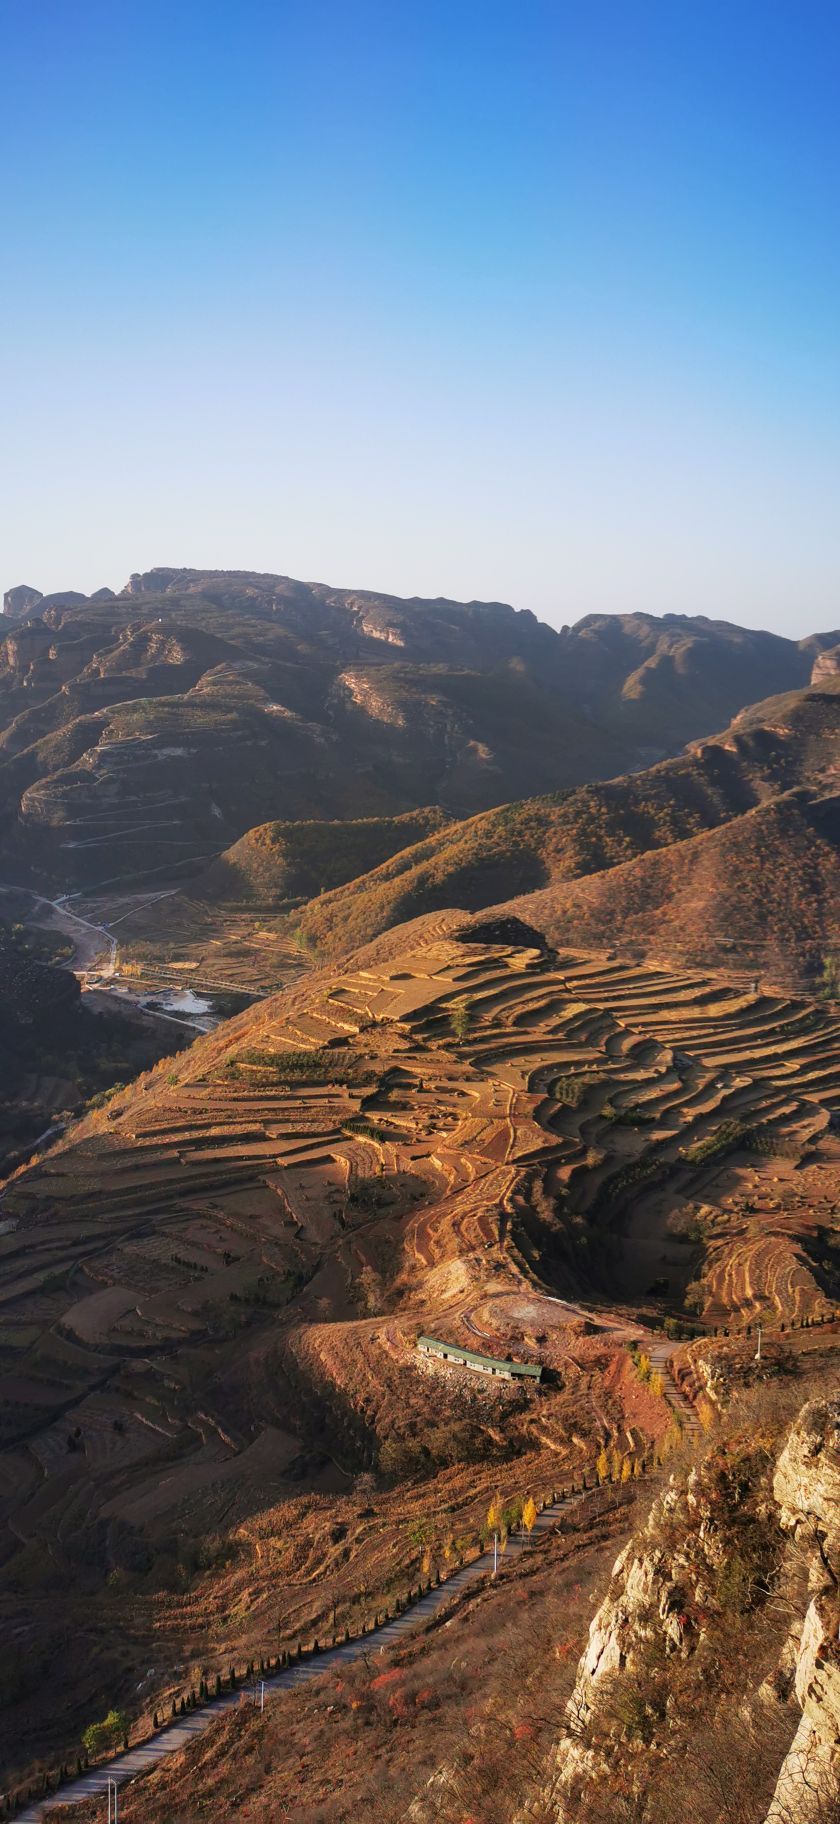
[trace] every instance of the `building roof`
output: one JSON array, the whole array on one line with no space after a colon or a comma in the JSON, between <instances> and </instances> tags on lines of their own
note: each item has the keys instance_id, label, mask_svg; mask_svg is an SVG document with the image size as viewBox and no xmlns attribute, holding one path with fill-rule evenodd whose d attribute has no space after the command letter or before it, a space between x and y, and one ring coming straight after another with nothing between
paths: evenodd
<instances>
[{"instance_id":1,"label":"building roof","mask_svg":"<svg viewBox=\"0 0 840 1824\"><path fill-rule=\"evenodd\" d=\"M436 1352L444 1352L454 1359L487 1371L499 1370L521 1377L539 1380L542 1375L542 1367L538 1364L524 1363L495 1358L472 1351L455 1344L425 1335L419 1335L416 1340L417 1347L429 1348Z\"/></svg>"}]
</instances>

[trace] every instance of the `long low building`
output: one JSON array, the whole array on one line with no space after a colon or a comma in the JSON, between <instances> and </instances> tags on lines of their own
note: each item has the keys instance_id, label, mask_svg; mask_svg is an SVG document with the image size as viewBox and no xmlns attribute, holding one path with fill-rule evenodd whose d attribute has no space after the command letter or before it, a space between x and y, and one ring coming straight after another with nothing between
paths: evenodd
<instances>
[{"instance_id":1,"label":"long low building","mask_svg":"<svg viewBox=\"0 0 840 1824\"><path fill-rule=\"evenodd\" d=\"M543 1372L542 1365L493 1358L429 1336L419 1335L415 1344L421 1353L463 1366L475 1372L510 1380L525 1379L535 1382L541 1382Z\"/></svg>"}]
</instances>

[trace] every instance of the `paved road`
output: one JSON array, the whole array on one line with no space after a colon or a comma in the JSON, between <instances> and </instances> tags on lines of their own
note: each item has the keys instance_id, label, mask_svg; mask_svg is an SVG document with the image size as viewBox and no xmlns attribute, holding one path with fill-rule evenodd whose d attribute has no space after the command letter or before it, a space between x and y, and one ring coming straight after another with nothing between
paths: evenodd
<instances>
[{"instance_id":1,"label":"paved road","mask_svg":"<svg viewBox=\"0 0 840 1824\"><path fill-rule=\"evenodd\" d=\"M253 1700L240 1688L187 1714L143 1744L124 1753L62 1787L60 1791L17 1814L16 1824L36 1824L53 1806L76 1803L87 1797L105 1794L109 1778L121 1785L151 1768L169 1754L184 1748L194 1736L199 1735L224 1711ZM286 1690L309 1682L331 1666L355 1660L368 1652L381 1652L434 1615L456 1595L484 1576L492 1566L492 1548L450 1575L444 1582L421 1597L403 1614L363 1636L322 1651L293 1666L265 1677L266 1702L279 1690ZM672 1340L660 1340L648 1347L652 1363L666 1378L668 1399L692 1434L700 1429L697 1415L672 1378L669 1363L676 1345ZM577 1493L548 1506L537 1518L534 1534L546 1534L564 1511L581 1502L586 1496ZM510 1538L502 1563L509 1564L531 1548L527 1539Z\"/></svg>"},{"instance_id":2,"label":"paved road","mask_svg":"<svg viewBox=\"0 0 840 1824\"><path fill-rule=\"evenodd\" d=\"M203 1732L224 1711L238 1706L249 1698L239 1689L188 1714L151 1739L63 1786L58 1792L17 1814L16 1824L35 1824L55 1805L72 1804L95 1794L105 1794L109 1778L121 1785L160 1762L166 1755L184 1748L193 1737ZM359 1638L322 1651L300 1663L265 1678L266 1702L278 1691L308 1683L329 1667L357 1659L367 1653L384 1651L420 1623L428 1620L456 1595L492 1569L492 1549L451 1574L442 1585L419 1598L406 1613ZM586 1497L575 1494L548 1507L537 1517L534 1534L549 1532L560 1514ZM531 1549L529 1541L511 1538L501 1564L507 1564Z\"/></svg>"},{"instance_id":3,"label":"paved road","mask_svg":"<svg viewBox=\"0 0 840 1824\"><path fill-rule=\"evenodd\" d=\"M684 1428L692 1435L698 1435L701 1429L697 1413L691 1402L681 1390L672 1373L670 1366L670 1360L679 1344L670 1339L653 1342L647 1346L646 1352L653 1368L663 1375L667 1400L675 1411Z\"/></svg>"}]
</instances>

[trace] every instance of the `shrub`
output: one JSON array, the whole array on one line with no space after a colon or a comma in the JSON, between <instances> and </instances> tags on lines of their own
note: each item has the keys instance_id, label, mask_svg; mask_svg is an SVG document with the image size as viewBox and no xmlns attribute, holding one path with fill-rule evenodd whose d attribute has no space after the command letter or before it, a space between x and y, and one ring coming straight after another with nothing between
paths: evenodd
<instances>
[{"instance_id":1,"label":"shrub","mask_svg":"<svg viewBox=\"0 0 840 1824\"><path fill-rule=\"evenodd\" d=\"M250 1047L228 1061L223 1068L225 1075L265 1085L304 1082L321 1083L342 1081L343 1073L328 1049L308 1051L304 1050L273 1051Z\"/></svg>"},{"instance_id":2,"label":"shrub","mask_svg":"<svg viewBox=\"0 0 840 1824\"><path fill-rule=\"evenodd\" d=\"M89 1725L82 1737L83 1745L88 1756L95 1758L112 1750L126 1737L129 1725L127 1714L113 1707L102 1721Z\"/></svg>"}]
</instances>

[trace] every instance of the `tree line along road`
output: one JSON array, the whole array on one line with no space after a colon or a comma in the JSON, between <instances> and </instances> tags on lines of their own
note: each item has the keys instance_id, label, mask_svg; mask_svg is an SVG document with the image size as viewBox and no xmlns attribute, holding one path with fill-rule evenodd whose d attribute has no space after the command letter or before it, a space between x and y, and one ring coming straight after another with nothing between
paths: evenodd
<instances>
[{"instance_id":1,"label":"tree line along road","mask_svg":"<svg viewBox=\"0 0 840 1824\"><path fill-rule=\"evenodd\" d=\"M66 1783L56 1791L13 1814L17 1824L37 1824L52 1807L70 1805L90 1796L106 1795L109 1781L120 1786L154 1767L169 1754L181 1750L224 1712L252 1700L254 1692L240 1686L180 1717L146 1741ZM256 1679L256 1691L264 1683L266 1702L276 1693L306 1684L330 1668L357 1659L374 1648L381 1653L421 1623L432 1619L445 1605L492 1569L493 1549L492 1543L480 1556L448 1575L442 1583L419 1596L404 1613L360 1636L308 1655L306 1660ZM546 1534L564 1512L588 1497L594 1484L594 1472L588 1472L591 1488L566 1495L546 1506L537 1516L532 1535ZM503 1559L506 1565L530 1549L531 1539L511 1535Z\"/></svg>"}]
</instances>

